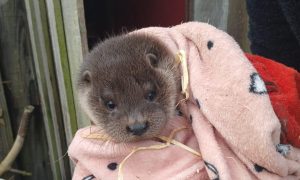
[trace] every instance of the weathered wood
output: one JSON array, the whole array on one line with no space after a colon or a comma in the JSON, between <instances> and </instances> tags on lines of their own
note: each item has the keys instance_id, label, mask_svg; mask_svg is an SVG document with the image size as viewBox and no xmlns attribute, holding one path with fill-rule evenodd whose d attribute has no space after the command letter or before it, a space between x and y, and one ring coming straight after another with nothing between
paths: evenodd
<instances>
[{"instance_id":1,"label":"weathered wood","mask_svg":"<svg viewBox=\"0 0 300 180\"><path fill-rule=\"evenodd\" d=\"M81 127L85 126L90 125L90 121L82 111L79 105L79 100L77 99L76 84L77 76L79 69L80 65L83 60L83 55L87 50L87 46L85 30L84 24L84 18L82 18L83 14L83 7L79 4L82 4L82 0L78 2L74 1L61 1L62 5L62 11L64 27L66 33L65 34L67 47L67 51L69 63L70 73L72 81L72 89L74 93L74 100L76 111L78 126ZM71 119L71 123L77 123L73 120ZM74 133L74 129L72 132Z\"/></svg>"},{"instance_id":2,"label":"weathered wood","mask_svg":"<svg viewBox=\"0 0 300 180\"><path fill-rule=\"evenodd\" d=\"M234 37L234 38L245 52L250 52L250 43L248 37L247 38L248 32L248 17L246 9L246 1L234 0L230 0L229 6L229 10L227 26L227 31L230 35Z\"/></svg>"},{"instance_id":3,"label":"weathered wood","mask_svg":"<svg viewBox=\"0 0 300 180\"><path fill-rule=\"evenodd\" d=\"M186 10L185 15L186 13L186 19L184 20L189 21L191 21L195 19L194 16L195 16L194 12L195 8L193 7L195 7L194 2L194 0L186 0Z\"/></svg>"},{"instance_id":4,"label":"weathered wood","mask_svg":"<svg viewBox=\"0 0 300 180\"><path fill-rule=\"evenodd\" d=\"M34 114L33 120L29 127L26 139L23 147L17 159L17 168L31 172L32 172L33 176L29 178L22 177L22 179L53 179L49 163L48 148L43 120L40 109L40 104L34 65L32 57L30 42L26 17L26 12L23 0L10 0L0 6L0 32L1 36L0 40L1 52L0 69L4 83L4 87L10 118L15 135L24 106L28 104L33 104L37 110Z\"/></svg>"},{"instance_id":5,"label":"weathered wood","mask_svg":"<svg viewBox=\"0 0 300 180\"><path fill-rule=\"evenodd\" d=\"M77 5L77 1L67 1L54 0L50 1L47 1L48 14L52 45L52 47L54 54L54 61L56 68L56 73L57 77L65 77L63 78L58 78L59 89L62 108L62 110L64 117L64 122L65 132L67 140L67 145L69 145L74 135L78 128L77 122L81 122L81 127L89 124L88 118L86 118L85 114L81 110L79 106L79 102L77 98L76 91L76 77L78 70L83 58L83 47L87 47L86 44L82 46L82 41L79 23L79 17ZM71 162L71 171L73 171L73 165Z\"/></svg>"},{"instance_id":6,"label":"weathered wood","mask_svg":"<svg viewBox=\"0 0 300 180\"><path fill-rule=\"evenodd\" d=\"M78 17L80 33L81 41L83 56L87 54L85 53L88 53L88 47L87 32L85 20L85 15L84 4L83 0L77 0L77 3Z\"/></svg>"},{"instance_id":7,"label":"weathered wood","mask_svg":"<svg viewBox=\"0 0 300 180\"><path fill-rule=\"evenodd\" d=\"M12 130L10 122L10 118L8 112L7 104L6 102L4 89L2 83L3 85L3 82L1 76L1 71L0 73L0 148L0 161L4 158L6 154L12 145L13 141L13 137Z\"/></svg>"},{"instance_id":8,"label":"weathered wood","mask_svg":"<svg viewBox=\"0 0 300 180\"><path fill-rule=\"evenodd\" d=\"M1 76L1 71L0 74L0 148L0 163L9 151L13 143L13 135L9 117L7 105L5 97L4 89L2 83L3 85L3 82ZM6 178L8 177L3 177Z\"/></svg>"},{"instance_id":9,"label":"weathered wood","mask_svg":"<svg viewBox=\"0 0 300 180\"><path fill-rule=\"evenodd\" d=\"M202 22L205 22L215 26L220 29L225 30L227 29L227 24L229 0L193 0L193 14L192 19L195 20Z\"/></svg>"},{"instance_id":10,"label":"weathered wood","mask_svg":"<svg viewBox=\"0 0 300 180\"><path fill-rule=\"evenodd\" d=\"M53 57L54 62L56 70L56 74L58 83L59 93L60 97L63 116L63 119L67 141L68 145L69 144L77 128L76 116L76 112L74 102L73 94L72 83L70 75L70 70L69 66L67 49L66 45L64 28L61 9L61 5L59 0L50 0L46 1L48 17L50 34L50 39L52 43ZM70 122L72 121L75 122L75 123Z\"/></svg>"},{"instance_id":11,"label":"weathered wood","mask_svg":"<svg viewBox=\"0 0 300 180\"><path fill-rule=\"evenodd\" d=\"M47 87L48 93L44 89L39 91L44 94L42 99L45 99L45 106L50 108L51 116L53 120L49 120L52 124L54 134L49 133L49 142L51 138L53 143L52 146L56 145L56 155L62 155L67 146L71 141L74 134L77 130L77 119L81 123L81 127L89 123L88 118L85 118L79 107L78 102L74 94L76 89L75 84L78 68L83 59L83 55L87 50L86 37L81 37L83 27L78 25L83 23L79 21L79 12L83 13L82 9L78 9L76 1L47 0L38 2L30 1L35 5L34 9L28 10L36 13L29 18L33 19L32 24L32 29L36 28L35 33L31 33L34 36L39 33L44 35L37 37L31 37L37 41L35 45L37 59L44 61L44 62L38 66L39 76L47 81L48 77L53 76L57 85L47 83L42 84L40 88ZM64 166L61 163L59 167L60 172L66 172L60 174L62 178L67 178L67 168L69 165L63 160ZM59 93L59 109L54 105L57 101L57 97L53 97L56 89ZM43 2L47 6L43 9L36 4L43 4ZM64 131L67 143L65 143L62 137L62 133ZM39 50L45 52L40 52L37 50L37 46L41 46L43 50ZM60 117L56 114L61 114L62 121L59 121ZM40 16L46 18L42 20L39 19ZM48 63L48 67L41 67ZM82 6L82 1L78 4ZM49 22L46 26L44 22ZM42 29L38 27L48 27ZM56 71L51 71L53 67ZM47 16L42 13L46 12ZM50 68L49 72L46 68ZM48 132L52 132L50 128ZM52 168L58 168L56 166Z\"/></svg>"},{"instance_id":12,"label":"weathered wood","mask_svg":"<svg viewBox=\"0 0 300 180\"><path fill-rule=\"evenodd\" d=\"M46 123L47 137L48 143L50 147L49 149L51 161L50 160L53 173L54 179L70 179L69 162L67 158L63 158L66 152L67 148L65 137L63 118L61 110L61 106L58 91L57 80L56 78L53 52L48 23L47 7L46 6L45 1L39 1L32 0L26 1L26 5L30 35L36 70L39 89L39 93L41 97L41 101L45 125Z\"/></svg>"}]
</instances>

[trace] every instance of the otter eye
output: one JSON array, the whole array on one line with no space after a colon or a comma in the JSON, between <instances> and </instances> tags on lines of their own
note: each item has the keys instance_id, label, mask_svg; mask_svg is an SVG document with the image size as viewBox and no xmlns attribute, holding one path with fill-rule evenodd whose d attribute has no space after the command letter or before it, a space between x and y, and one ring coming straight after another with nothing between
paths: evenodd
<instances>
[{"instance_id":1,"label":"otter eye","mask_svg":"<svg viewBox=\"0 0 300 180\"><path fill-rule=\"evenodd\" d=\"M156 96L156 92L155 91L151 91L146 95L146 99L149 101L153 101L154 100Z\"/></svg>"},{"instance_id":2,"label":"otter eye","mask_svg":"<svg viewBox=\"0 0 300 180\"><path fill-rule=\"evenodd\" d=\"M108 101L105 103L106 107L110 110L112 110L116 108L116 104L114 104L114 102L110 100L111 101Z\"/></svg>"}]
</instances>

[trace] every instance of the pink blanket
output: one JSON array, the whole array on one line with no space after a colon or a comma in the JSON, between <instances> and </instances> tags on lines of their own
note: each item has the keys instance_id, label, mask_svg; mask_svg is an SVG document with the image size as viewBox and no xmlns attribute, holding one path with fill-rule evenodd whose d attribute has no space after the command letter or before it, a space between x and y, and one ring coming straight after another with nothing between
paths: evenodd
<instances>
[{"instance_id":1,"label":"pink blanket","mask_svg":"<svg viewBox=\"0 0 300 180\"><path fill-rule=\"evenodd\" d=\"M207 24L202 23L190 22L170 28L162 28L156 27L142 29L131 33L145 33L161 40L175 55L182 49L187 55L188 83L190 97L184 106L186 119L180 116L170 120L162 133L162 137L168 137L175 128L187 127L178 132L172 137L164 141L147 140L133 143L117 143L97 137L97 127L89 127L79 130L76 134L69 148L69 155L76 165L73 179L178 179L300 179L300 150L288 144L280 144L280 124L271 104L264 84L257 72L245 56L235 41L227 34ZM154 149L142 150L132 153L137 147L147 147L166 146L161 149Z\"/></svg>"}]
</instances>

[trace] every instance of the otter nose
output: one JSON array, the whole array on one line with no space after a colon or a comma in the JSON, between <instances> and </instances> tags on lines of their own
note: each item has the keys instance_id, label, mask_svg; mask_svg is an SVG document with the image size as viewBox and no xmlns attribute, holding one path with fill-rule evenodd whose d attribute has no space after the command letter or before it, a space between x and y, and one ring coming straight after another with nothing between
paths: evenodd
<instances>
[{"instance_id":1,"label":"otter nose","mask_svg":"<svg viewBox=\"0 0 300 180\"><path fill-rule=\"evenodd\" d=\"M126 127L127 131L133 134L134 135L140 136L146 132L149 126L148 122L144 123L135 123Z\"/></svg>"}]
</instances>

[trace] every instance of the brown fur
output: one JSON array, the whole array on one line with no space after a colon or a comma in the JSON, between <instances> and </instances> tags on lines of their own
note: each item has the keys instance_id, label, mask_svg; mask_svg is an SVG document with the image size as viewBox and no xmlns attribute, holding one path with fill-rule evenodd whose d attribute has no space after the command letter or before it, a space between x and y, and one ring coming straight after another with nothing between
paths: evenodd
<instances>
[{"instance_id":1,"label":"brown fur","mask_svg":"<svg viewBox=\"0 0 300 180\"><path fill-rule=\"evenodd\" d=\"M142 35L131 34L127 34L110 38L99 44L91 51L83 63L81 69L78 81L79 96L83 109L87 112L93 123L101 127L105 133L118 142L122 142L133 141L152 137L159 134L164 127L168 119L175 115L175 107L180 89L180 80L178 68L175 64L175 56L169 52L167 48L154 38ZM149 128L142 136L136 136L131 134L126 131L126 127L136 121L149 123ZM153 102L146 101L147 92L155 90L157 95ZM108 109L105 103L111 100L116 104L116 108L112 110Z\"/></svg>"}]
</instances>

